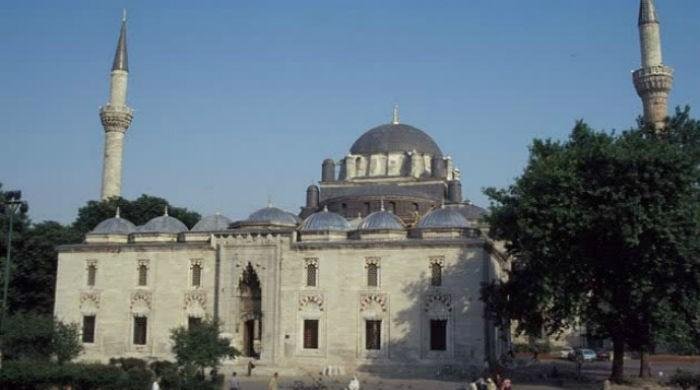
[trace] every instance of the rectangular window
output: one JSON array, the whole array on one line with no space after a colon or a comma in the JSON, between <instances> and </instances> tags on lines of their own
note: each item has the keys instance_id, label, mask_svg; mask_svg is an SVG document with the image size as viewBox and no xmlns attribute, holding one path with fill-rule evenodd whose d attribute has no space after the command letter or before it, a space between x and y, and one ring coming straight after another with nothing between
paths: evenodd
<instances>
[{"instance_id":1,"label":"rectangular window","mask_svg":"<svg viewBox=\"0 0 700 390\"><path fill-rule=\"evenodd\" d=\"M145 345L147 338L147 317L134 317L134 325L133 344L138 345Z\"/></svg>"},{"instance_id":2,"label":"rectangular window","mask_svg":"<svg viewBox=\"0 0 700 390\"><path fill-rule=\"evenodd\" d=\"M381 320L366 320L366 350L379 350L381 345Z\"/></svg>"},{"instance_id":3,"label":"rectangular window","mask_svg":"<svg viewBox=\"0 0 700 390\"><path fill-rule=\"evenodd\" d=\"M94 315L90 316L83 316L82 341L84 343L94 343L95 329L95 319L97 318Z\"/></svg>"},{"instance_id":4,"label":"rectangular window","mask_svg":"<svg viewBox=\"0 0 700 390\"><path fill-rule=\"evenodd\" d=\"M201 324L202 320L200 317L188 317L188 329L191 329Z\"/></svg>"},{"instance_id":5,"label":"rectangular window","mask_svg":"<svg viewBox=\"0 0 700 390\"><path fill-rule=\"evenodd\" d=\"M376 264L371 264L367 265L367 285L370 287L377 287L378 285L378 268Z\"/></svg>"},{"instance_id":6,"label":"rectangular window","mask_svg":"<svg viewBox=\"0 0 700 390\"><path fill-rule=\"evenodd\" d=\"M434 286L441 286L442 280L442 267L438 264L434 263L431 267L431 285Z\"/></svg>"},{"instance_id":7,"label":"rectangular window","mask_svg":"<svg viewBox=\"0 0 700 390\"><path fill-rule=\"evenodd\" d=\"M200 287L201 285L201 276L202 272L201 265L197 264L196 264L192 266L192 286L195 287Z\"/></svg>"},{"instance_id":8,"label":"rectangular window","mask_svg":"<svg viewBox=\"0 0 700 390\"><path fill-rule=\"evenodd\" d=\"M447 320L430 320L430 349L434 351L445 351L447 346Z\"/></svg>"},{"instance_id":9,"label":"rectangular window","mask_svg":"<svg viewBox=\"0 0 700 390\"><path fill-rule=\"evenodd\" d=\"M138 285L141 286L146 286L147 284L147 278L148 270L147 266L143 264L139 266L138 271Z\"/></svg>"},{"instance_id":10,"label":"rectangular window","mask_svg":"<svg viewBox=\"0 0 700 390\"><path fill-rule=\"evenodd\" d=\"M305 349L318 349L318 320L304 320L303 347Z\"/></svg>"},{"instance_id":11,"label":"rectangular window","mask_svg":"<svg viewBox=\"0 0 700 390\"><path fill-rule=\"evenodd\" d=\"M90 286L95 286L96 274L96 265L92 264L88 266L87 279L87 285Z\"/></svg>"},{"instance_id":12,"label":"rectangular window","mask_svg":"<svg viewBox=\"0 0 700 390\"><path fill-rule=\"evenodd\" d=\"M307 286L312 287L316 287L317 271L316 266L313 264L308 264L307 267L307 278L306 282Z\"/></svg>"}]
</instances>

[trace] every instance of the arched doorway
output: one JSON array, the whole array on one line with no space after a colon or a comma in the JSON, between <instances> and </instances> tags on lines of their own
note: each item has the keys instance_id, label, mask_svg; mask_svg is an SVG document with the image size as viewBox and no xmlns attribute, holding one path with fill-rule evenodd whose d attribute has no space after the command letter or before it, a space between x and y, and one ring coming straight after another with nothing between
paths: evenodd
<instances>
[{"instance_id":1,"label":"arched doorway","mask_svg":"<svg viewBox=\"0 0 700 390\"><path fill-rule=\"evenodd\" d=\"M242 355L248 357L259 358L261 349L262 322L261 299L261 290L259 278L252 265L248 263L243 272L238 286L240 305L240 319L243 329L243 338Z\"/></svg>"}]
</instances>

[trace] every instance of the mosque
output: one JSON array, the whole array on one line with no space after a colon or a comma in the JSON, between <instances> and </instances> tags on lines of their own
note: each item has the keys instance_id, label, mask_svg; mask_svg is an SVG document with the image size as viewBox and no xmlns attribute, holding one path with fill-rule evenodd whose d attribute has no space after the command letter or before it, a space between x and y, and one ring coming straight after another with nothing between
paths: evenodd
<instances>
[{"instance_id":1,"label":"mosque","mask_svg":"<svg viewBox=\"0 0 700 390\"><path fill-rule=\"evenodd\" d=\"M162 215L138 227L118 214L96 225L81 244L60 246L59 251L55 313L60 320L81 324L84 360L107 360L113 357L172 359L170 333L177 326L195 326L204 318L219 319L223 335L245 357L273 367L334 367L347 372L365 366L433 366L482 367L485 361L493 361L508 348L509 335L502 335L485 313L479 290L482 284L505 278L510 263L500 244L489 240L483 218L485 210L462 199L459 168L425 131L401 122L397 107L390 122L368 130L353 143L345 157L322 161L320 182L307 188L305 204L297 214L269 206L255 211L245 220L233 221L222 215L206 216L190 230L165 210ZM123 139L134 115L126 102L129 71L124 17L112 68L109 102L99 111L105 134L102 189L102 199L120 195ZM641 0L639 24L642 47L643 67L634 74L635 86L644 103L645 117L650 123L663 124L673 71L662 63L658 21L652 0Z\"/></svg>"}]
</instances>

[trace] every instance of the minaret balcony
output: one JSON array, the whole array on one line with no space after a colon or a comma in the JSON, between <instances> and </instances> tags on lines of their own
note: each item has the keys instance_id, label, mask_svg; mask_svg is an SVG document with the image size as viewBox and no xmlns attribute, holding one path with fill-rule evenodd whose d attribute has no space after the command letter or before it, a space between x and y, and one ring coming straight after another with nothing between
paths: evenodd
<instances>
[{"instance_id":1,"label":"minaret balcony","mask_svg":"<svg viewBox=\"0 0 700 390\"><path fill-rule=\"evenodd\" d=\"M667 92L671 90L673 81L673 69L664 65L657 65L639 69L633 72L633 78L636 89L639 93L652 92L656 91L663 92Z\"/></svg>"},{"instance_id":2,"label":"minaret balcony","mask_svg":"<svg viewBox=\"0 0 700 390\"><path fill-rule=\"evenodd\" d=\"M129 127L133 118L133 110L126 106L117 106L108 105L101 107L100 114L101 121L105 131L118 131L125 132Z\"/></svg>"}]
</instances>

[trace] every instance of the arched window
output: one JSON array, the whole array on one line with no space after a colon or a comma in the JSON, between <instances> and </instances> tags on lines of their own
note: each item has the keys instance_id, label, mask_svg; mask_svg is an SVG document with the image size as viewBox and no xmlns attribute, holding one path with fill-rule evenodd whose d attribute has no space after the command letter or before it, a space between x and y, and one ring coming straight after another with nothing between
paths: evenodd
<instances>
[{"instance_id":1,"label":"arched window","mask_svg":"<svg viewBox=\"0 0 700 390\"><path fill-rule=\"evenodd\" d=\"M200 264L193 264L191 269L192 271L192 286L195 287L200 287L201 285L202 268Z\"/></svg>"},{"instance_id":2,"label":"arched window","mask_svg":"<svg viewBox=\"0 0 700 390\"><path fill-rule=\"evenodd\" d=\"M365 216L369 215L371 210L370 203L371 202L365 202L364 205L365 212L364 213Z\"/></svg>"},{"instance_id":3,"label":"arched window","mask_svg":"<svg viewBox=\"0 0 700 390\"><path fill-rule=\"evenodd\" d=\"M145 286L147 285L148 271L148 267L144 264L142 264L138 266L138 285L141 286Z\"/></svg>"},{"instance_id":4,"label":"arched window","mask_svg":"<svg viewBox=\"0 0 700 390\"><path fill-rule=\"evenodd\" d=\"M378 268L377 264L368 264L367 267L367 286L372 287L377 287L378 285Z\"/></svg>"},{"instance_id":5,"label":"arched window","mask_svg":"<svg viewBox=\"0 0 700 390\"><path fill-rule=\"evenodd\" d=\"M364 173L361 168L362 168L362 159L361 157L357 157L355 160L355 166L356 176L363 176Z\"/></svg>"},{"instance_id":6,"label":"arched window","mask_svg":"<svg viewBox=\"0 0 700 390\"><path fill-rule=\"evenodd\" d=\"M437 263L433 263L431 266L431 285L434 286L441 286L442 278L442 267L441 265Z\"/></svg>"},{"instance_id":7,"label":"arched window","mask_svg":"<svg viewBox=\"0 0 700 390\"><path fill-rule=\"evenodd\" d=\"M309 263L308 265L307 263L306 274L306 285L309 287L315 287L317 284L317 267L314 263Z\"/></svg>"}]
</instances>

